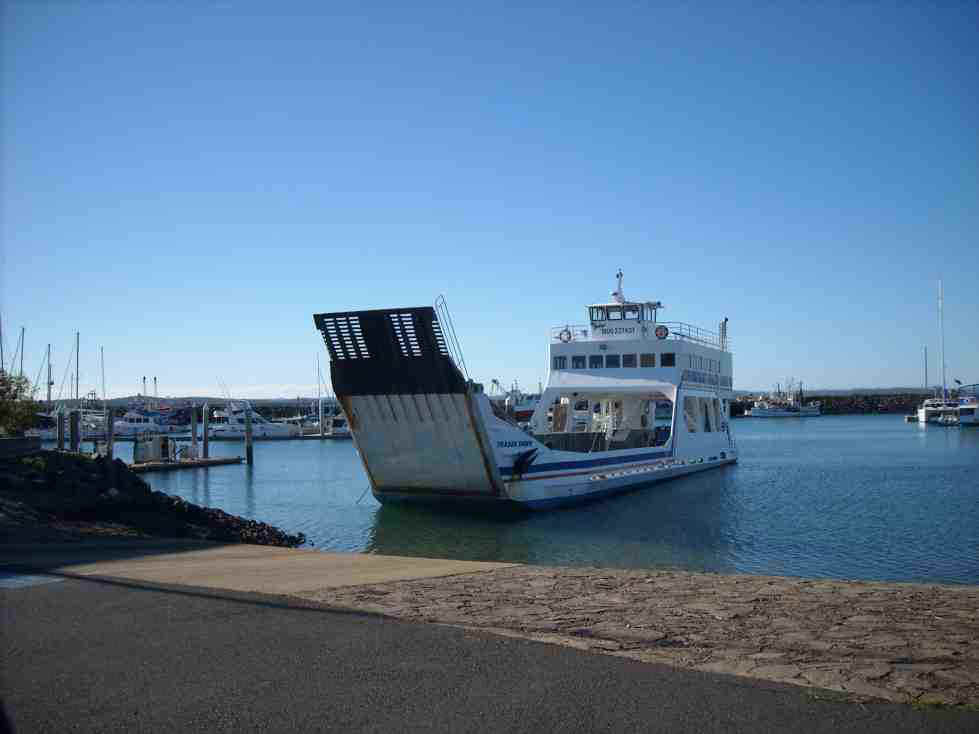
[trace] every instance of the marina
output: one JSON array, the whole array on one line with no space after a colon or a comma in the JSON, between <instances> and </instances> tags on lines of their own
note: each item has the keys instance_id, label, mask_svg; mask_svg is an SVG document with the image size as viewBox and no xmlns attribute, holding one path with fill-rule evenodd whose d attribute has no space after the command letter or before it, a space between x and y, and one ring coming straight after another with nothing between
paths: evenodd
<instances>
[{"instance_id":1,"label":"marina","mask_svg":"<svg viewBox=\"0 0 979 734\"><path fill-rule=\"evenodd\" d=\"M584 506L554 512L511 515L433 512L424 508L380 504L373 496L361 462L351 442L291 441L255 443L256 463L144 475L153 488L194 502L305 534L313 549L553 565L603 566L856 579L979 584L979 505L975 500L975 477L979 471L979 430L952 431L906 425L898 415L874 416L825 416L816 421L733 421L731 428L740 450L738 463ZM238 456L242 446L223 442L211 445L212 456ZM117 446L117 457L131 461L131 443Z\"/></svg>"}]
</instances>

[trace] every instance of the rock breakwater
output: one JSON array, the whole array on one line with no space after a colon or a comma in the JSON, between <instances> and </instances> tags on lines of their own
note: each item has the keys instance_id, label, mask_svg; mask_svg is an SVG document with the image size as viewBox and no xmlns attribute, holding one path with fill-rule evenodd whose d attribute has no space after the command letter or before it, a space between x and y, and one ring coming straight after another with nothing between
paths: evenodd
<instances>
[{"instance_id":1,"label":"rock breakwater","mask_svg":"<svg viewBox=\"0 0 979 734\"><path fill-rule=\"evenodd\" d=\"M290 534L274 526L229 514L219 509L202 507L153 489L123 462L54 451L41 451L30 455L0 460L0 539L9 542L28 542L98 536L167 537L294 547L306 542L303 534Z\"/></svg>"}]
</instances>

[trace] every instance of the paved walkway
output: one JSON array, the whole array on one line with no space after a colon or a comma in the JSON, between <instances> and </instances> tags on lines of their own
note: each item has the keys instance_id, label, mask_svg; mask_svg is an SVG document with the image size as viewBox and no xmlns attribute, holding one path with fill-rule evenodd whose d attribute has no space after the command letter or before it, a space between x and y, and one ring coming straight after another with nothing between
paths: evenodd
<instances>
[{"instance_id":1,"label":"paved walkway","mask_svg":"<svg viewBox=\"0 0 979 734\"><path fill-rule=\"evenodd\" d=\"M920 711L904 705L839 703L828 693L729 676L676 670L668 667L455 628L328 611L296 599L183 588L152 589L145 582L100 580L89 578L0 591L4 703L18 733L80 731L135 732L366 731L389 732L593 732L597 731L686 732L958 732L976 731L979 715L962 711Z\"/></svg>"},{"instance_id":2,"label":"paved walkway","mask_svg":"<svg viewBox=\"0 0 979 734\"><path fill-rule=\"evenodd\" d=\"M979 587L808 580L774 577L624 570L557 568L357 554L337 554L256 546L161 542L154 544L44 545L29 553L0 547L0 567L16 562L75 576L95 576L245 592L288 595L341 608L374 612L403 620L435 622L485 630L703 672L727 673L899 702L979 705Z\"/></svg>"},{"instance_id":3,"label":"paved walkway","mask_svg":"<svg viewBox=\"0 0 979 734\"><path fill-rule=\"evenodd\" d=\"M253 591L268 594L289 594L314 589L326 589L365 583L378 583L484 572L511 567L515 564L491 563L347 553L334 553L242 544L220 545L203 543L157 542L153 545L136 543L76 544L41 545L13 552L0 545L0 565L17 565L48 569L75 575L97 575L167 584L176 584L239 591Z\"/></svg>"},{"instance_id":4,"label":"paved walkway","mask_svg":"<svg viewBox=\"0 0 979 734\"><path fill-rule=\"evenodd\" d=\"M340 606L374 611L402 619L431 621L486 629L700 671L729 673L909 703L979 704L979 587L811 580L764 576L522 566L476 575L305 592L302 596Z\"/></svg>"}]
</instances>

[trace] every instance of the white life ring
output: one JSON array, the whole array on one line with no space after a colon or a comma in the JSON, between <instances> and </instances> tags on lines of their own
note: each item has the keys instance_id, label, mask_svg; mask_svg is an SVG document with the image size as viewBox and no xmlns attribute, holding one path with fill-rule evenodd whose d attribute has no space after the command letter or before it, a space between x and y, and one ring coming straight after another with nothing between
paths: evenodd
<instances>
[{"instance_id":1,"label":"white life ring","mask_svg":"<svg viewBox=\"0 0 979 734\"><path fill-rule=\"evenodd\" d=\"M559 334L559 339L564 343L569 343L572 339L572 333L568 328L564 328Z\"/></svg>"}]
</instances>

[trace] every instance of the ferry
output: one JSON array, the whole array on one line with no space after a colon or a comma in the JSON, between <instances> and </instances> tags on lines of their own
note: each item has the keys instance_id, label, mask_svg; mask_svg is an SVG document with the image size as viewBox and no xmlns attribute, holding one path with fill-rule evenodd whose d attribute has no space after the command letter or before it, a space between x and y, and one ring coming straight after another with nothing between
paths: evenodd
<instances>
[{"instance_id":1,"label":"ferry","mask_svg":"<svg viewBox=\"0 0 979 734\"><path fill-rule=\"evenodd\" d=\"M322 313L312 317L329 350L333 388L345 414L375 497L382 502L414 502L435 505L515 506L530 509L547 509L579 504L684 475L720 468L737 461L738 452L728 424L732 390L732 360L725 318L716 333L683 323L658 321L659 301L634 302L623 297L621 271L611 301L587 306L587 324L555 326L549 340L549 379L526 430L496 414L481 385L469 378L443 298L436 306Z\"/></svg>"}]
</instances>

